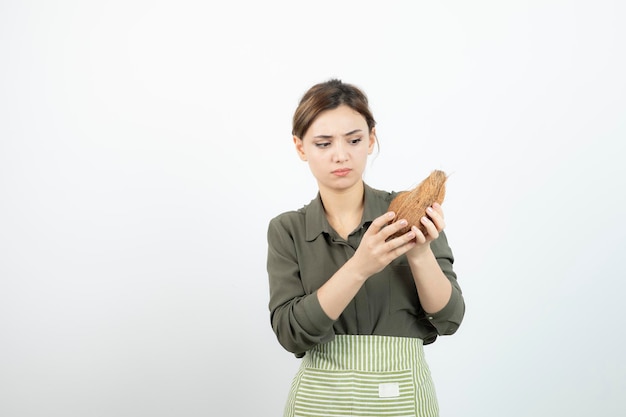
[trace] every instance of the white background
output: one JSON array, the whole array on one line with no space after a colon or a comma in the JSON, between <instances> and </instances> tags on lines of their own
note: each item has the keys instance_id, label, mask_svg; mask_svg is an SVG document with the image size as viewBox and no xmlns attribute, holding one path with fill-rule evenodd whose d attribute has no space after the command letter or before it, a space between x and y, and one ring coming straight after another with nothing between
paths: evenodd
<instances>
[{"instance_id":1,"label":"white background","mask_svg":"<svg viewBox=\"0 0 626 417\"><path fill-rule=\"evenodd\" d=\"M366 182L379 189L400 190L414 186L434 168L450 173L445 209L448 235L467 304L466 319L456 335L442 338L425 349L439 394L442 416L617 416L626 413L624 353L626 214L624 144L626 137L626 7L623 1L274 1L1 1L0 8L0 415L4 417L280 416L298 360L279 346L269 326L265 231L270 217L308 203L318 191L307 166L298 159L291 143L291 116L303 92L313 84L335 76L364 88L370 99L382 148L367 167Z\"/></svg>"}]
</instances>

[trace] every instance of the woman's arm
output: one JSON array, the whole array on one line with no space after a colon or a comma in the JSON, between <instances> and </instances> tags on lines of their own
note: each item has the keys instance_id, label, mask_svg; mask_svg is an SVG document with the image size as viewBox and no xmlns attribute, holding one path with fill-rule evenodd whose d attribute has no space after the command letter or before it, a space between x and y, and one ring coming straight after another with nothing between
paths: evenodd
<instances>
[{"instance_id":1,"label":"woman's arm","mask_svg":"<svg viewBox=\"0 0 626 417\"><path fill-rule=\"evenodd\" d=\"M411 227L416 236L416 246L407 253L407 257L417 290L421 305L428 317L441 334L453 334L459 326L465 311L465 304L452 267L453 258L443 231L445 224L442 208L436 203L427 210L427 217L422 218L422 223L426 228L426 234L422 233L416 226ZM433 246L438 246L439 259L433 250Z\"/></svg>"},{"instance_id":2,"label":"woman's arm","mask_svg":"<svg viewBox=\"0 0 626 417\"><path fill-rule=\"evenodd\" d=\"M373 221L364 235L355 253L317 292L320 304L325 313L334 320L338 318L368 278L385 268L391 261L404 254L416 245L414 232L409 232L395 239L387 240L396 232L406 226L406 220L401 220L388 225L395 215L393 212L388 212Z\"/></svg>"},{"instance_id":3,"label":"woman's arm","mask_svg":"<svg viewBox=\"0 0 626 417\"><path fill-rule=\"evenodd\" d=\"M267 264L270 288L270 316L273 329L280 343L285 349L298 355L316 345L331 339L333 324L369 277L380 271L392 261L415 246L415 234L411 231L404 235L388 241L389 237L404 226L402 221L387 225L395 214L387 213L374 220L364 235L354 255L325 282L316 292L307 294L301 280L301 273L293 233L288 221L277 219L271 221L268 230L268 257Z\"/></svg>"}]
</instances>

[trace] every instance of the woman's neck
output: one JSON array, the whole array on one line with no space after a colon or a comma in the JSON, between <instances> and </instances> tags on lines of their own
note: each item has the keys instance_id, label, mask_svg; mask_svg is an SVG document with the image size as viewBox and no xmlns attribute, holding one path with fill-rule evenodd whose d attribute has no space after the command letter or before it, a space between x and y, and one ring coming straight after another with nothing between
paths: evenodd
<instances>
[{"instance_id":1,"label":"woman's neck","mask_svg":"<svg viewBox=\"0 0 626 417\"><path fill-rule=\"evenodd\" d=\"M331 226L346 240L348 235L357 227L361 220L363 212L364 202L364 183L360 181L350 188L341 191L325 189L320 187L320 196L323 203L326 216Z\"/></svg>"}]
</instances>

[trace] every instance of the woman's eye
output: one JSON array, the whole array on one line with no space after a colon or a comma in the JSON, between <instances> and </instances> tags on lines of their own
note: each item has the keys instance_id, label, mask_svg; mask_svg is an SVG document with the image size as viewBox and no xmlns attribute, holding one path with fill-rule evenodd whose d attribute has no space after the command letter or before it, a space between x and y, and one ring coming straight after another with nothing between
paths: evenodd
<instances>
[{"instance_id":1,"label":"woman's eye","mask_svg":"<svg viewBox=\"0 0 626 417\"><path fill-rule=\"evenodd\" d=\"M321 142L314 144L317 146L315 147L321 148L325 148L329 146L330 146L330 142Z\"/></svg>"},{"instance_id":2,"label":"woman's eye","mask_svg":"<svg viewBox=\"0 0 626 417\"><path fill-rule=\"evenodd\" d=\"M359 143L363 139L359 138L355 138L357 139L352 139L351 138L350 143L355 145Z\"/></svg>"}]
</instances>

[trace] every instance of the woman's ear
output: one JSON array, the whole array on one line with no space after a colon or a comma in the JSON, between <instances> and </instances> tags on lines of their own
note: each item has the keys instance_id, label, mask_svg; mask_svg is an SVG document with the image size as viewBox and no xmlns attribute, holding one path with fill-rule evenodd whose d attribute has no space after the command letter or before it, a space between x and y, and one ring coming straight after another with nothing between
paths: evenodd
<instances>
[{"instance_id":1,"label":"woman's ear","mask_svg":"<svg viewBox=\"0 0 626 417\"><path fill-rule=\"evenodd\" d=\"M372 154L373 150L377 140L375 127L371 129L369 136L368 150L368 154Z\"/></svg>"},{"instance_id":2,"label":"woman's ear","mask_svg":"<svg viewBox=\"0 0 626 417\"><path fill-rule=\"evenodd\" d=\"M302 138L301 139L294 135L293 137L293 141L297 152L299 156L302 161L307 161L306 155L304 151Z\"/></svg>"}]
</instances>

